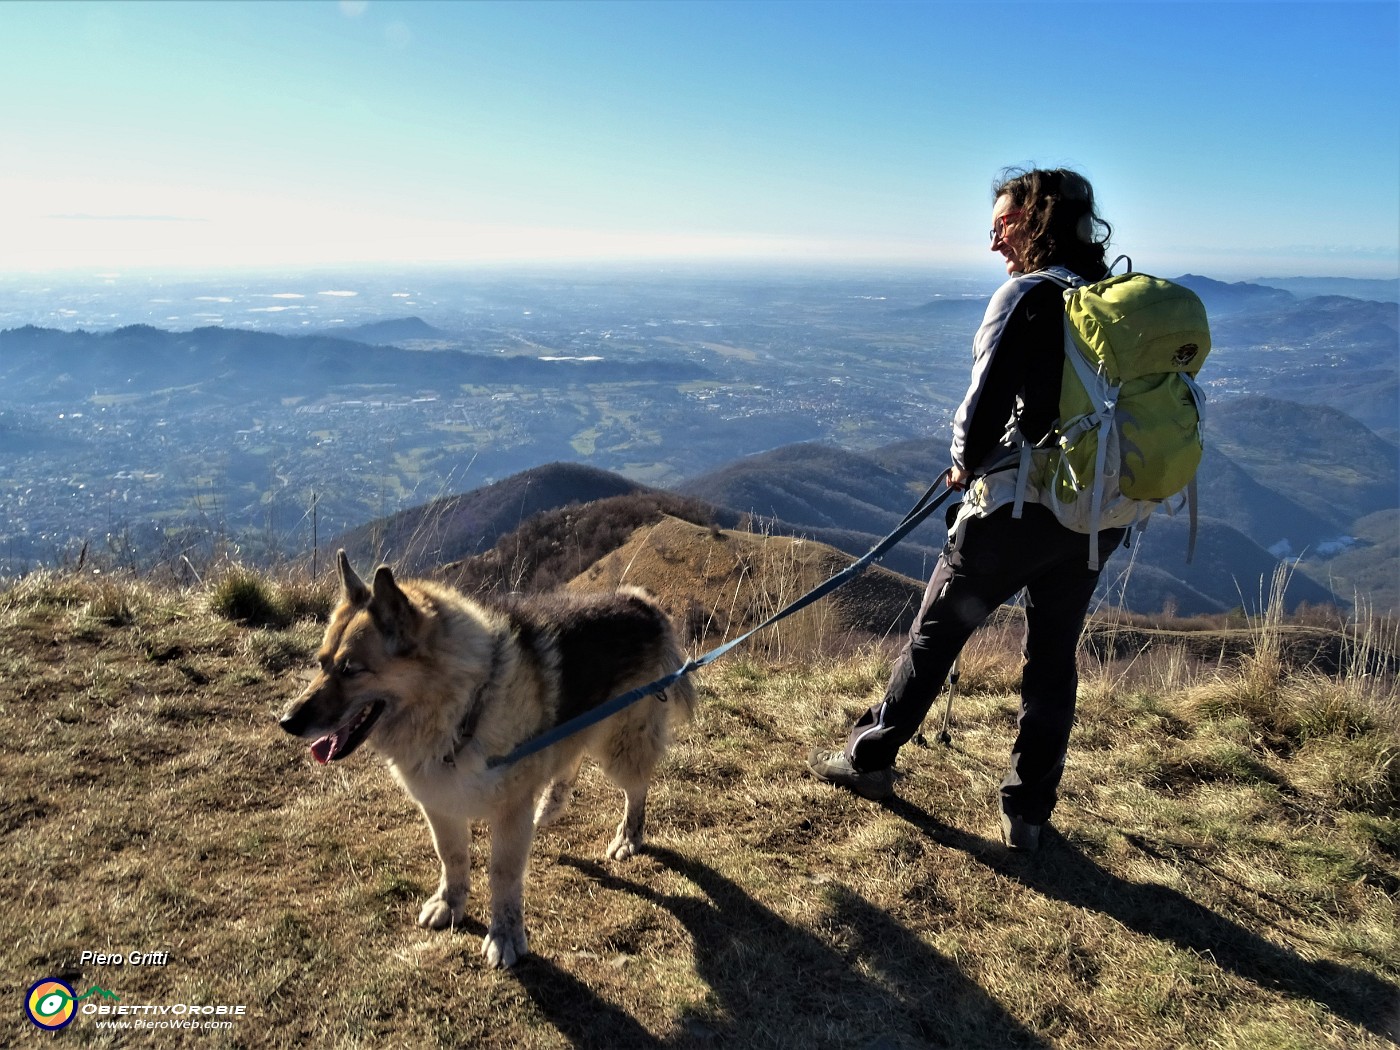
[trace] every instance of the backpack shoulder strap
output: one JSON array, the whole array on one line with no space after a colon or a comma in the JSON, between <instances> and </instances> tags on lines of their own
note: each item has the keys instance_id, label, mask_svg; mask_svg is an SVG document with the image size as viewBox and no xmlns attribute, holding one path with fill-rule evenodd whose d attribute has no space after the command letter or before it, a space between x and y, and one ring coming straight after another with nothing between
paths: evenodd
<instances>
[{"instance_id":1,"label":"backpack shoulder strap","mask_svg":"<svg viewBox=\"0 0 1400 1050\"><path fill-rule=\"evenodd\" d=\"M1050 266L1034 272L1032 276L1041 277L1051 280L1067 289L1080 287L1092 283L1065 267L1061 266ZM1133 272L1132 261L1127 255L1120 255L1109 264L1106 269L1106 277L1111 277L1115 268L1121 262L1126 264L1125 275Z\"/></svg>"},{"instance_id":2,"label":"backpack shoulder strap","mask_svg":"<svg viewBox=\"0 0 1400 1050\"><path fill-rule=\"evenodd\" d=\"M1065 267L1059 266L1052 266L1034 272L1033 276L1045 278L1067 289L1079 287L1087 283L1079 275Z\"/></svg>"}]
</instances>

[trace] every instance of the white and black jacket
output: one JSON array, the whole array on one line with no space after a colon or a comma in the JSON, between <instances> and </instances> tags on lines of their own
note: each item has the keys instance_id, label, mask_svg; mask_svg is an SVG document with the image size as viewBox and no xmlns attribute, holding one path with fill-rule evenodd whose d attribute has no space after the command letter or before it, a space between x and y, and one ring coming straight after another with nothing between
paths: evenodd
<instances>
[{"instance_id":1,"label":"white and black jacket","mask_svg":"<svg viewBox=\"0 0 1400 1050\"><path fill-rule=\"evenodd\" d=\"M1057 418L1064 359L1064 304L1061 287L1034 274L1021 274L1006 281L992 297L974 341L974 360L969 387L954 417L950 460L955 467L981 474L1019 448L1016 432L1034 445L1048 433Z\"/></svg>"}]
</instances>

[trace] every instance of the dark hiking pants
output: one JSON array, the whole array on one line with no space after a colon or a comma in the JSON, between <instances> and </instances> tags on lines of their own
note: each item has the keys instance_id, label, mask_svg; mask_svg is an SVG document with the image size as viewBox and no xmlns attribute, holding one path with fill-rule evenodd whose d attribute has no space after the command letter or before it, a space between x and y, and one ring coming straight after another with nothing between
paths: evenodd
<instances>
[{"instance_id":1,"label":"dark hiking pants","mask_svg":"<svg viewBox=\"0 0 1400 1050\"><path fill-rule=\"evenodd\" d=\"M954 530L929 581L917 619L895 665L883 700L862 715L850 732L845 751L855 769L864 771L892 767L898 749L916 734L965 642L996 608L1024 588L1026 592L1026 623L1020 713L1010 770L1001 787L1003 811L1035 824L1046 823L1054 806L1074 715L1078 680L1076 662L1077 642L1100 572L1087 568L1089 536L1063 528L1046 507L1027 503L1020 519L1012 518L1009 504L984 518L966 518L960 540ZM1123 529L1099 533L1100 565L1122 541Z\"/></svg>"}]
</instances>

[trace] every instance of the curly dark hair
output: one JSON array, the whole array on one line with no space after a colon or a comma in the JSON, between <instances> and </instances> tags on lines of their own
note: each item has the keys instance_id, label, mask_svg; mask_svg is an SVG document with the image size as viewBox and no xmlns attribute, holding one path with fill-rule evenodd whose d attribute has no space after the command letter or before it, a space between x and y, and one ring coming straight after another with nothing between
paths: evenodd
<instances>
[{"instance_id":1,"label":"curly dark hair","mask_svg":"<svg viewBox=\"0 0 1400 1050\"><path fill-rule=\"evenodd\" d=\"M1106 250L1113 228L1096 213L1092 186L1085 177L1069 169L1026 169L1007 168L993 182L993 201L1008 195L1012 206L1022 212L1019 221L1025 232L1020 259L1028 273L1054 265L1065 266L1086 278L1097 279L1106 272Z\"/></svg>"}]
</instances>

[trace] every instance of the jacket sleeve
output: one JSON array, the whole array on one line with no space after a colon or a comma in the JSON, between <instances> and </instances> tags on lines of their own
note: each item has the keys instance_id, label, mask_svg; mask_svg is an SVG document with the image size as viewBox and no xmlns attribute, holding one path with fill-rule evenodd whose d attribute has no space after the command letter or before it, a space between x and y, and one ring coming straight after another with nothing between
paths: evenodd
<instances>
[{"instance_id":1,"label":"jacket sleeve","mask_svg":"<svg viewBox=\"0 0 1400 1050\"><path fill-rule=\"evenodd\" d=\"M1006 282L993 296L974 341L974 360L970 384L954 420L951 454L953 465L974 472L985 471L1015 445L1016 430L1033 443L1041 441L1052 429L1059 413L1061 378L1064 368L1064 301L1059 285L1032 274L1018 276Z\"/></svg>"},{"instance_id":2,"label":"jacket sleeve","mask_svg":"<svg viewBox=\"0 0 1400 1050\"><path fill-rule=\"evenodd\" d=\"M1027 290L1037 283L1021 277L1006 281L992 297L981 325L974 339L974 359L969 386L954 417L950 460L956 468L975 471L988 465L985 461L996 450L1014 413L1016 395L1023 385L1025 343L1016 337L1015 316Z\"/></svg>"}]
</instances>

